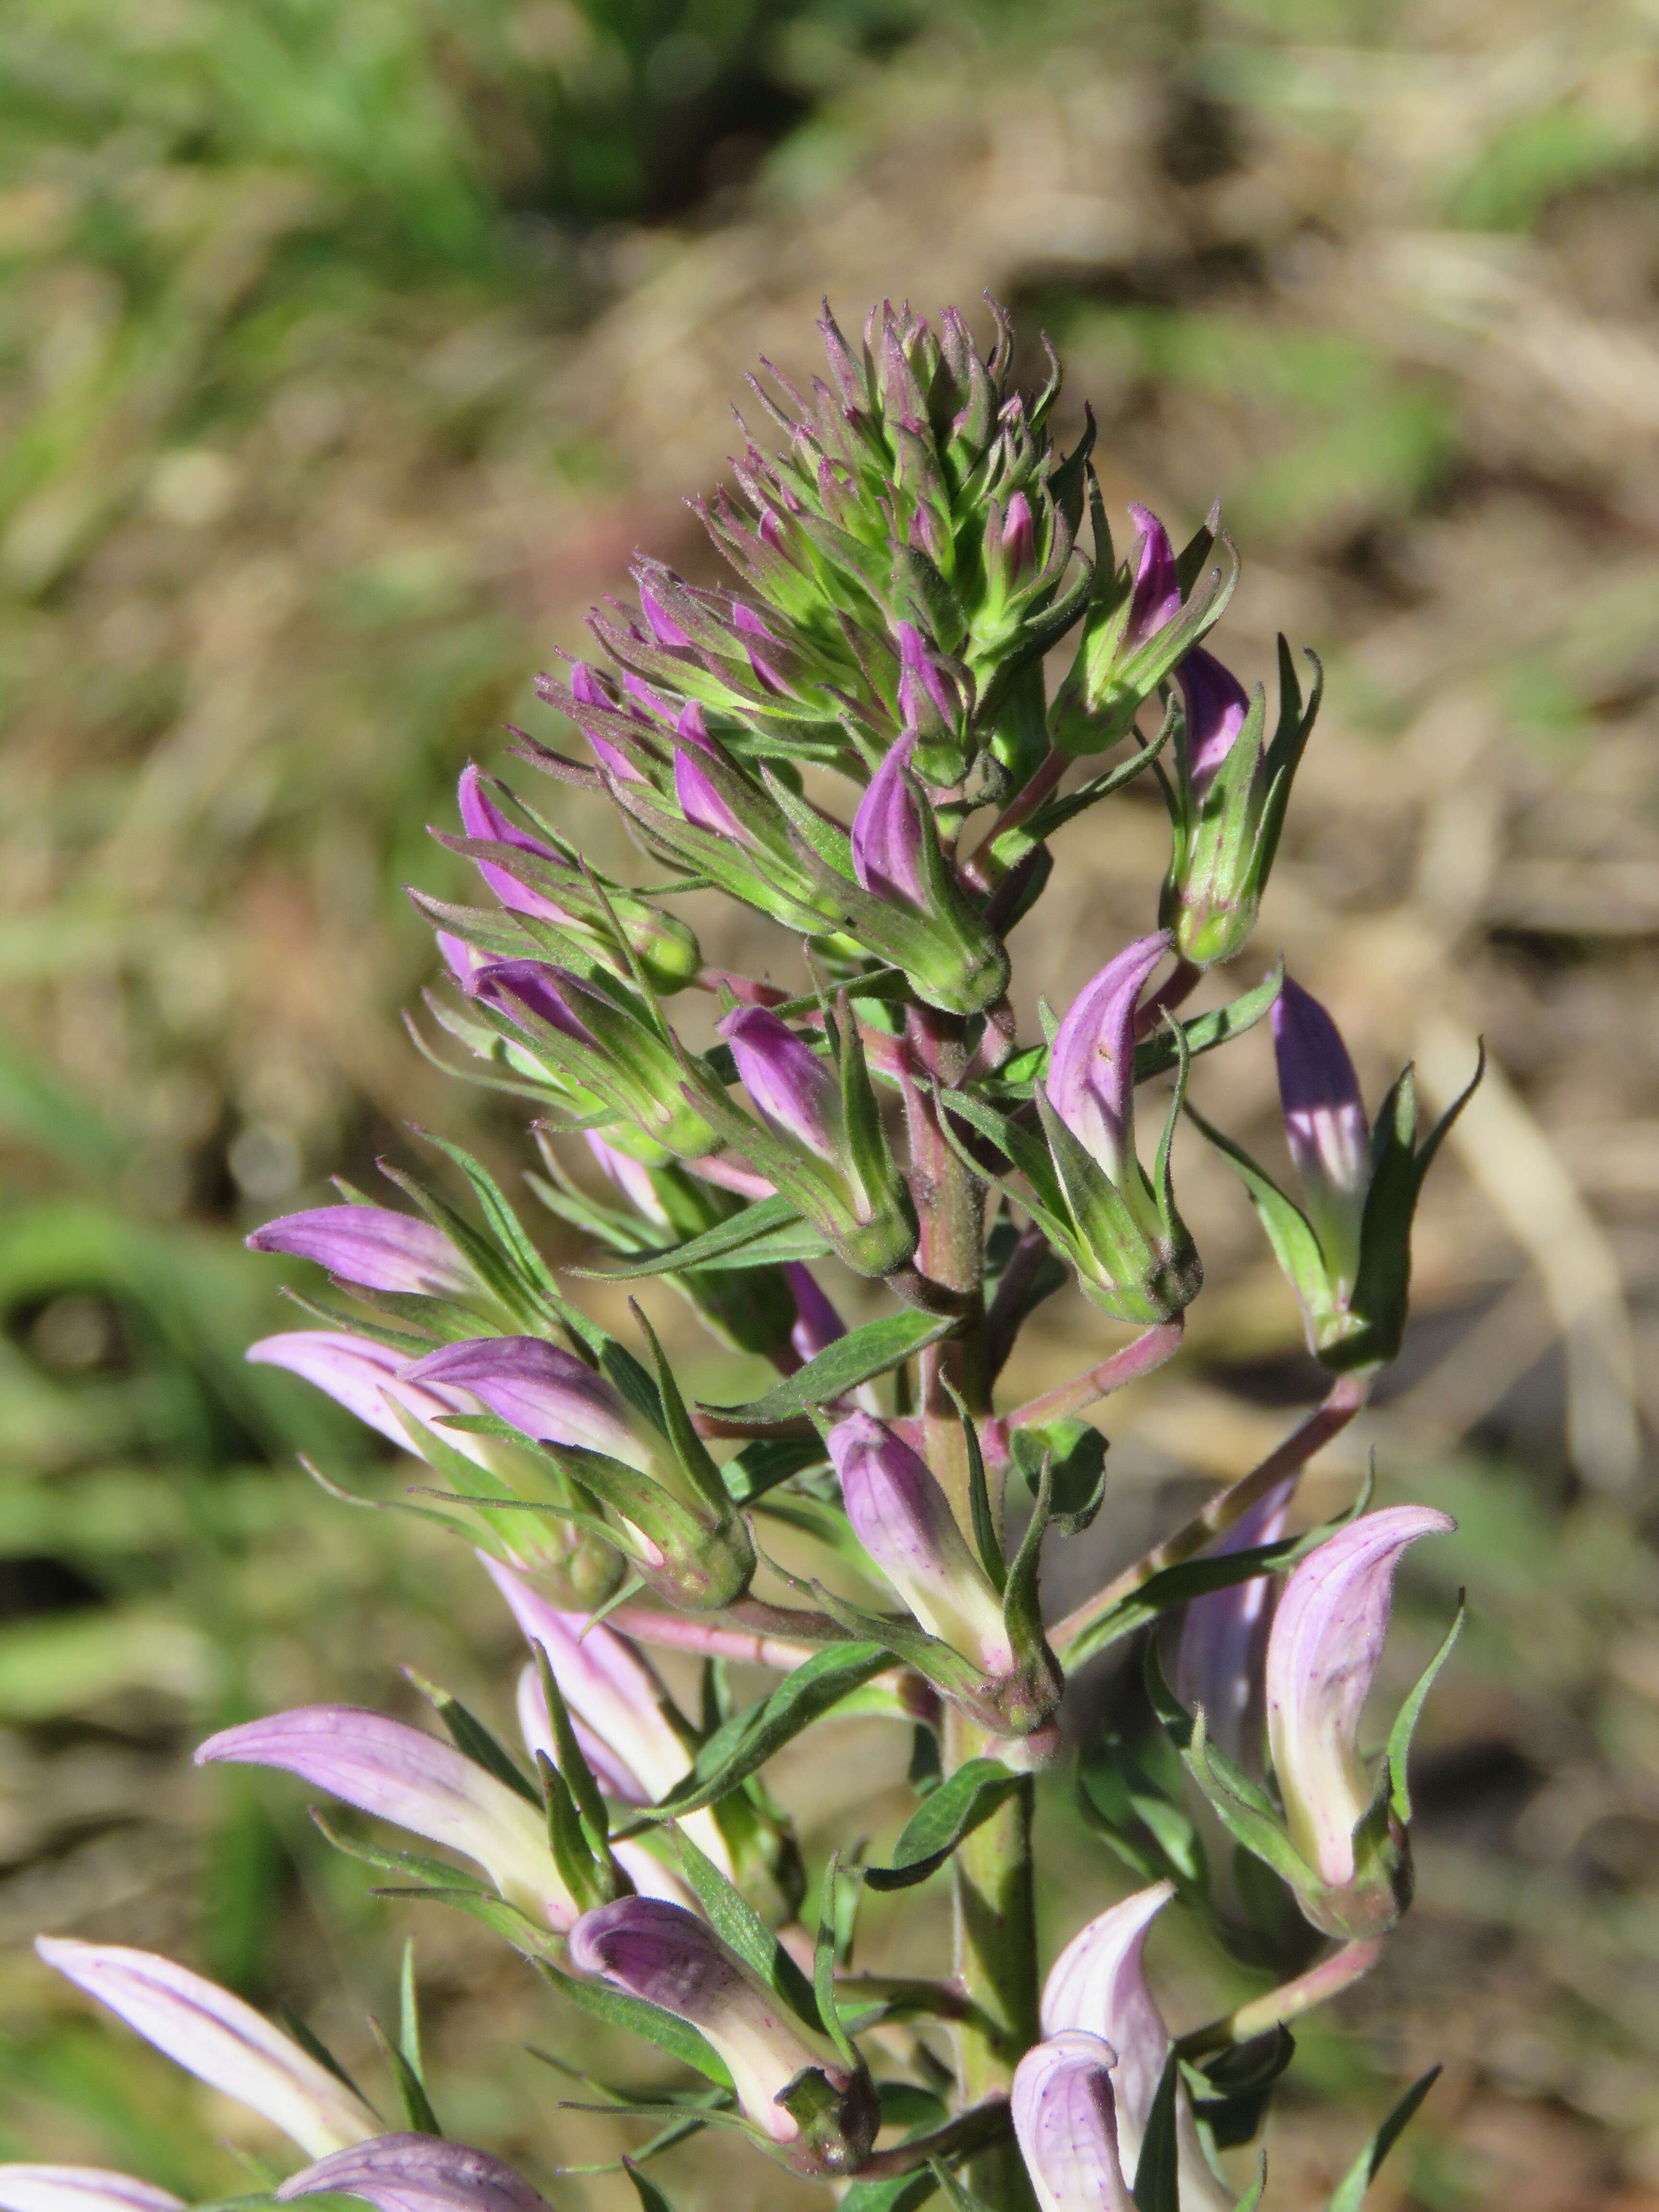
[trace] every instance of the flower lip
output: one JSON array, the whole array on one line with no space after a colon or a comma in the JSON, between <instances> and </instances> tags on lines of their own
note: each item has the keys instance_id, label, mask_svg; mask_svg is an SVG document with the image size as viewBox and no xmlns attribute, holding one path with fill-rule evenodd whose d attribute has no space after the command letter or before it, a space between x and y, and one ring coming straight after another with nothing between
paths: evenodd
<instances>
[{"instance_id":1,"label":"flower lip","mask_svg":"<svg viewBox=\"0 0 1659 2212\"><path fill-rule=\"evenodd\" d=\"M1424 1535L1452 1532L1457 1524L1437 1508L1406 1505L1370 1513L1335 1533L1297 1565L1280 1597L1267 1650L1266 1675L1269 1741L1291 1839L1324 1881L1340 1889L1355 1879L1353 1829L1370 1803L1371 1784L1358 1750L1358 1722L1387 1638L1395 1571L1405 1547Z\"/></svg>"},{"instance_id":2,"label":"flower lip","mask_svg":"<svg viewBox=\"0 0 1659 2212\"><path fill-rule=\"evenodd\" d=\"M0 2212L185 2212L180 2200L167 2191L135 2177L106 2169L46 2164L0 2163Z\"/></svg>"},{"instance_id":3,"label":"flower lip","mask_svg":"<svg viewBox=\"0 0 1659 2212\"><path fill-rule=\"evenodd\" d=\"M493 2155L429 2134L395 2133L332 2154L282 2182L273 2192L277 2201L289 2201L315 2193L336 2191L362 2198L381 2212L550 2212L544 2199L521 2176Z\"/></svg>"},{"instance_id":4,"label":"flower lip","mask_svg":"<svg viewBox=\"0 0 1659 2212\"><path fill-rule=\"evenodd\" d=\"M41 1959L122 2018L142 2036L199 2079L262 2114L313 2157L357 2142L380 2132L378 2118L355 2093L243 2001L172 1960L138 1949L40 1936L34 1946Z\"/></svg>"},{"instance_id":5,"label":"flower lip","mask_svg":"<svg viewBox=\"0 0 1659 2212\"><path fill-rule=\"evenodd\" d=\"M1015 2071L1010 2095L1011 2114L1017 2141L1042 2212L1135 2212L1121 2159L1111 2071L1118 2061L1110 2044L1096 2034L1073 2030L1044 2040L1024 2053Z\"/></svg>"},{"instance_id":6,"label":"flower lip","mask_svg":"<svg viewBox=\"0 0 1659 2212\"><path fill-rule=\"evenodd\" d=\"M477 1281L441 1230L425 1220L377 1206L342 1204L303 1211L276 1218L252 1232L245 1241L250 1249L263 1253L280 1253L313 1261L345 1281L374 1291L447 1297L477 1295Z\"/></svg>"}]
</instances>

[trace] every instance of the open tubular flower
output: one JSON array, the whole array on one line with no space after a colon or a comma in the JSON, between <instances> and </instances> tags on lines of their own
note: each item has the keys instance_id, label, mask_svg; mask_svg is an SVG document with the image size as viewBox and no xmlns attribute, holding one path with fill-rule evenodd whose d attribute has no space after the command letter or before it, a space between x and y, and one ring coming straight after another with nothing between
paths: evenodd
<instances>
[{"instance_id":1,"label":"open tubular flower","mask_svg":"<svg viewBox=\"0 0 1659 2212\"><path fill-rule=\"evenodd\" d=\"M1408 1308L1412 1224L1424 1182L1439 1146L1481 1078L1483 1057L1468 1086L1418 1146L1416 1089L1409 1066L1392 1086L1369 1130L1358 1076L1340 1033L1323 1006L1287 976L1273 1009L1273 1037L1286 1139L1304 1197L1300 1207L1242 1149L1194 1113L1194 1119L1240 1173L1301 1307L1310 1347L1326 1365L1340 1370L1376 1367L1396 1356Z\"/></svg>"},{"instance_id":2,"label":"open tubular flower","mask_svg":"<svg viewBox=\"0 0 1659 2212\"><path fill-rule=\"evenodd\" d=\"M1115 2054L1109 2083L1122 2183L1132 2188L1152 2108L1171 2048L1170 2036L1145 1977L1142 1955L1152 1922L1173 1894L1173 1885L1162 1881L1140 1891L1098 1915L1066 1947L1049 1972L1042 1992L1041 2021L1045 2044L1080 2033L1101 2040ZM1213 2173L1200 2142L1189 2095L1183 2082L1177 2087L1176 2124L1182 2212L1232 2212L1234 2198ZM1086 2106L1073 2105L1082 2087L1073 2083L1066 2093L1067 2107L1086 2115Z\"/></svg>"},{"instance_id":3,"label":"open tubular flower","mask_svg":"<svg viewBox=\"0 0 1659 2212\"><path fill-rule=\"evenodd\" d=\"M527 1800L454 1747L407 1725L369 1711L339 1705L301 1708L220 1731L198 1747L195 1760L284 1768L363 1811L463 1854L483 1867L503 1896L536 1920L553 1928L568 1927L577 1912L550 1851L544 1820Z\"/></svg>"},{"instance_id":4,"label":"open tubular flower","mask_svg":"<svg viewBox=\"0 0 1659 2212\"><path fill-rule=\"evenodd\" d=\"M810 2176L839 2176L854 2172L869 2152L878 2117L874 2092L863 2069L853 2070L827 2039L796 2016L705 1923L681 1907L653 1899L622 1899L584 1915L570 1933L569 1961L576 1972L598 1976L694 2025L727 2064L743 2114L797 2171Z\"/></svg>"},{"instance_id":5,"label":"open tubular flower","mask_svg":"<svg viewBox=\"0 0 1659 2212\"><path fill-rule=\"evenodd\" d=\"M1045 1225L1074 1261L1085 1295L1115 1318L1149 1323L1170 1319L1196 1296L1202 1273L1192 1240L1175 1208L1169 1157L1182 1095L1177 1089L1151 1178L1139 1164L1133 1133L1135 1012L1144 987L1170 946L1167 933L1138 940L1106 964L1077 996L1052 1039L1047 1070L1035 1094L1050 1156Z\"/></svg>"},{"instance_id":6,"label":"open tubular flower","mask_svg":"<svg viewBox=\"0 0 1659 2212\"><path fill-rule=\"evenodd\" d=\"M1201 647L1187 653L1176 671L1184 707L1174 744L1175 775L1164 781L1174 830L1172 856L1162 899L1161 919L1172 932L1176 951L1199 969L1236 957L1249 941L1274 859L1294 776L1321 702L1318 671L1305 709L1289 653L1280 640L1280 715L1272 740L1267 740L1265 692L1260 685L1249 699L1230 671Z\"/></svg>"},{"instance_id":7,"label":"open tubular flower","mask_svg":"<svg viewBox=\"0 0 1659 2212\"><path fill-rule=\"evenodd\" d=\"M1010 2097L1012 2122L1024 2165L1042 2212L1134 2212L1134 2200L1122 2170L1111 2076L1117 2053L1101 2037L1079 2031L1066 2031L1037 2044L1024 2054L1015 2071Z\"/></svg>"},{"instance_id":8,"label":"open tubular flower","mask_svg":"<svg viewBox=\"0 0 1659 2212\"><path fill-rule=\"evenodd\" d=\"M261 2114L313 2157L355 2145L380 2133L380 2124L370 2108L337 2076L240 1999L165 1957L124 1947L41 1936L34 1946L40 1957L198 2079Z\"/></svg>"}]
</instances>

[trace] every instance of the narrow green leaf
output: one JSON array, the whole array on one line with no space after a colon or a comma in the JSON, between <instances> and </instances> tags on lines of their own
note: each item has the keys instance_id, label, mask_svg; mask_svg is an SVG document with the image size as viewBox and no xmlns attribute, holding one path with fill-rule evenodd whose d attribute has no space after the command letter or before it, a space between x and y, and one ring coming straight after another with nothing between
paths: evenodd
<instances>
[{"instance_id":1,"label":"narrow green leaf","mask_svg":"<svg viewBox=\"0 0 1659 2212\"><path fill-rule=\"evenodd\" d=\"M830 1249L827 1242L800 1218L798 1209L786 1197L776 1196L753 1203L720 1224L677 1246L641 1255L620 1267L571 1269L573 1275L603 1279L629 1279L735 1261L736 1256L763 1240L799 1232L800 1251L769 1249L763 1259L750 1256L742 1264L769 1264L781 1257L818 1257Z\"/></svg>"},{"instance_id":2,"label":"narrow green leaf","mask_svg":"<svg viewBox=\"0 0 1659 2212\"><path fill-rule=\"evenodd\" d=\"M725 2089L734 2087L728 2068L714 2048L689 2021L600 1980L578 1978L544 1957L537 1965L547 1980L579 2008L605 2023L638 2035Z\"/></svg>"},{"instance_id":3,"label":"narrow green leaf","mask_svg":"<svg viewBox=\"0 0 1659 2212\"><path fill-rule=\"evenodd\" d=\"M813 1988L820 2021L847 2065L856 2069L860 2061L842 2022L836 2000L835 1981L836 1965L842 1948L836 1894L840 1869L839 1850L832 1852L825 1869L821 1892L819 1917L814 1954Z\"/></svg>"},{"instance_id":4,"label":"narrow green leaf","mask_svg":"<svg viewBox=\"0 0 1659 2212\"><path fill-rule=\"evenodd\" d=\"M1181 2212L1178 2183L1178 2151L1176 2122L1176 2100L1180 2063L1174 2048L1170 2049L1148 2115L1135 2174L1133 2192L1137 2212Z\"/></svg>"},{"instance_id":5,"label":"narrow green leaf","mask_svg":"<svg viewBox=\"0 0 1659 2212\"><path fill-rule=\"evenodd\" d=\"M1443 2069L1437 2064L1413 2083L1392 2109L1343 2179L1328 2203L1326 2212L1360 2212L1364 2199L1384 2159L1413 2117Z\"/></svg>"},{"instance_id":6,"label":"narrow green leaf","mask_svg":"<svg viewBox=\"0 0 1659 2212\"><path fill-rule=\"evenodd\" d=\"M823 2029L814 1989L794 1960L746 1900L681 1826L677 1826L670 1832L681 1869L715 1932L799 2018L820 2033Z\"/></svg>"},{"instance_id":7,"label":"narrow green leaf","mask_svg":"<svg viewBox=\"0 0 1659 2212\"><path fill-rule=\"evenodd\" d=\"M960 1326L957 1318L907 1310L874 1320L847 1333L799 1370L757 1399L738 1405L710 1406L704 1409L730 1421L758 1424L779 1423L832 1401L941 1340Z\"/></svg>"},{"instance_id":8,"label":"narrow green leaf","mask_svg":"<svg viewBox=\"0 0 1659 2212\"><path fill-rule=\"evenodd\" d=\"M419 2075L396 2044L386 2033L379 2021L371 2016L370 2026L392 2075L407 2130L412 2132L441 2137L444 2133Z\"/></svg>"},{"instance_id":9,"label":"narrow green leaf","mask_svg":"<svg viewBox=\"0 0 1659 2212\"><path fill-rule=\"evenodd\" d=\"M994 1759L980 1758L967 1762L932 1791L907 1825L896 1844L890 1866L866 1868L864 1879L871 1888L880 1891L904 1888L921 1882L944 1863L965 1837L987 1820L1020 1785L1023 1778Z\"/></svg>"},{"instance_id":10,"label":"narrow green leaf","mask_svg":"<svg viewBox=\"0 0 1659 2212\"><path fill-rule=\"evenodd\" d=\"M424 2081L415 1962L415 1945L412 1936L405 1940L401 1962L399 1983L399 2050L416 2076Z\"/></svg>"},{"instance_id":11,"label":"narrow green leaf","mask_svg":"<svg viewBox=\"0 0 1659 2212\"><path fill-rule=\"evenodd\" d=\"M1006 1589L1008 1571L990 1504L986 1470L975 1425L954 1386L946 1379L945 1386L957 1408L963 1431L969 1465L970 1510L975 1542L982 1567L1000 1595Z\"/></svg>"},{"instance_id":12,"label":"narrow green leaf","mask_svg":"<svg viewBox=\"0 0 1659 2212\"><path fill-rule=\"evenodd\" d=\"M1389 1735L1386 1755L1392 1810L1402 1824L1408 1824L1413 1815L1407 1781L1407 1766L1410 1747L1420 1714L1428 1694L1459 1638L1467 1617L1466 1595L1460 1590L1457 1610L1444 1638L1401 1708Z\"/></svg>"},{"instance_id":13,"label":"narrow green leaf","mask_svg":"<svg viewBox=\"0 0 1659 2212\"><path fill-rule=\"evenodd\" d=\"M635 2159L625 2155L621 2162L639 2198L641 2212L675 2212L675 2209L665 2194L641 2169Z\"/></svg>"},{"instance_id":14,"label":"narrow green leaf","mask_svg":"<svg viewBox=\"0 0 1659 2212\"><path fill-rule=\"evenodd\" d=\"M491 1731L449 1692L422 1677L414 1668L404 1668L405 1675L439 1714L455 1744L465 1756L533 1806L538 1814L542 1809L542 1796Z\"/></svg>"}]
</instances>

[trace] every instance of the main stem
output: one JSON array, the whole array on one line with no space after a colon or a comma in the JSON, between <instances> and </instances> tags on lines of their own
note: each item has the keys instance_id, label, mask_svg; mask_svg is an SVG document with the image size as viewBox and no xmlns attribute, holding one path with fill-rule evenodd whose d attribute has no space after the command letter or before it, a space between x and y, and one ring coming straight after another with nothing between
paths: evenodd
<instances>
[{"instance_id":1,"label":"main stem","mask_svg":"<svg viewBox=\"0 0 1659 2212\"><path fill-rule=\"evenodd\" d=\"M921 1232L915 1262L920 1273L968 1305L963 1329L922 1357L920 1394L925 1455L965 1532L971 1528L968 1454L954 1390L963 1408L978 1419L991 1411L983 1291L983 1189L939 1129L928 1079L945 1088L961 1079L968 1057L963 1024L925 1010L912 1010L908 1042L915 1072L905 1087L914 1193ZM959 2110L1007 2093L1018 2057L1038 2039L1038 1996L1031 1836L1032 1786L1028 1778L953 1856L954 1977L972 2009L954 2028ZM1031 2212L1033 2198L1017 2148L1006 2142L972 2160L969 2185L999 2212ZM955 1709L947 1709L942 1755L946 1776L992 1748L985 1732ZM999 1486L990 1503L1000 1524L1001 1504Z\"/></svg>"}]
</instances>

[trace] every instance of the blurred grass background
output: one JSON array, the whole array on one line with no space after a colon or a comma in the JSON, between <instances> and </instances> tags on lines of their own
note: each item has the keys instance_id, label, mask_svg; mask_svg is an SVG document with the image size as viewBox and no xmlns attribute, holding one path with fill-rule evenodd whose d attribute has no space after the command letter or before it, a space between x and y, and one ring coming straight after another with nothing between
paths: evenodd
<instances>
[{"instance_id":1,"label":"blurred grass background","mask_svg":"<svg viewBox=\"0 0 1659 2212\"><path fill-rule=\"evenodd\" d=\"M1420 1905L1376 1979L1309 2036L1271 2142L1277 2200L1312 2203L1399 2079L1440 2057L1448 2073L1374 2203L1443 2212L1659 2207L1659 1576L1648 1429L1659 1414L1659 9L1623 0L13 0L0 33L0 2153L106 2160L187 2191L239 2185L219 2137L259 2138L51 1984L26 1951L40 1927L173 1948L362 2052L364 2007L388 2004L401 1923L311 1837L296 1792L195 1778L187 1749L210 1725L318 1695L408 1707L406 1659L507 1719L512 1638L462 1559L392 1517L347 1514L296 1471L299 1449L349 1471L362 1439L240 1348L283 1310L239 1233L435 1124L514 1166L514 1121L417 1059L396 1019L431 964L401 884L451 880L427 837L466 757L500 760L504 720L550 732L527 682L639 544L707 568L683 495L720 473L742 373L759 353L807 368L817 301L1003 300L1066 354L1072 422L1093 402L1108 500L1144 497L1184 530L1220 495L1246 560L1224 648L1253 678L1280 627L1326 658L1330 686L1260 937L1336 1009L1374 1085L1413 1054L1432 1099L1457 1088L1484 1031L1496 1068L1429 1193L1413 1339L1382 1407L1310 1486L1323 1510L1376 1446L1385 1491L1447 1504L1464 1526L1416 1571L1390 1671L1403 1680L1464 1581L1476 1613L1423 1739ZM1208 1480L1239 1470L1318 1386L1227 1171L1188 1145L1180 1167L1210 1269L1192 1360L1109 1410L1116 1497L1100 1541L1124 1555ZM451 2124L549 2171L604 2147L520 2045L571 2035L482 1941L428 1920L418 1929ZM1073 832L1021 961L1058 1001L1148 916L1167 833L1140 793ZM779 1778L808 1835L891 1820L897 1768L878 1737L854 1808L805 1760ZM1049 1915L1056 1939L1123 1881L1055 1802ZM1260 1038L1202 1071L1206 1110L1270 1144L1271 1059ZM1098 1332L1068 1296L1022 1358L1034 1384L1082 1364ZM929 1934L932 1893L871 1928L895 1955ZM1197 2018L1217 1987L1177 1945L1159 1963ZM716 2185L694 2156L677 2168L688 2207ZM609 2184L563 2181L558 2204L610 2203ZM733 2205L766 2184L720 2172Z\"/></svg>"}]
</instances>

